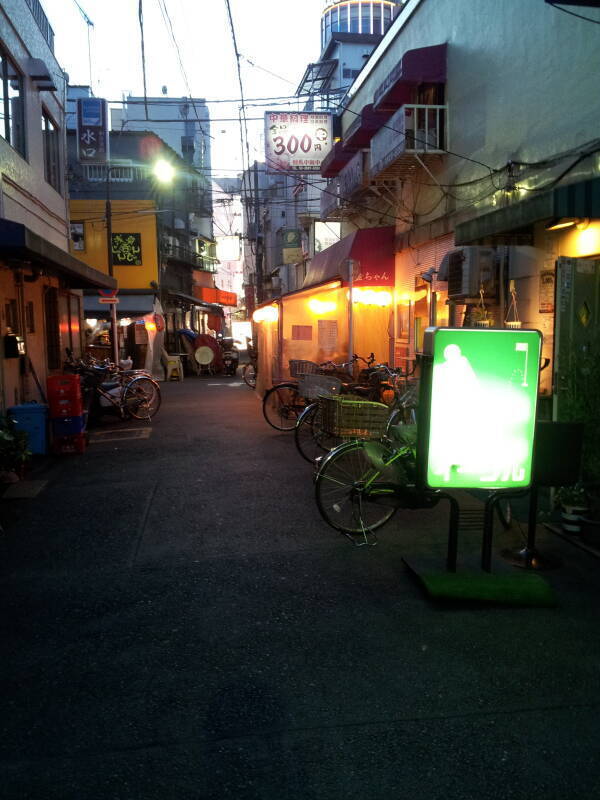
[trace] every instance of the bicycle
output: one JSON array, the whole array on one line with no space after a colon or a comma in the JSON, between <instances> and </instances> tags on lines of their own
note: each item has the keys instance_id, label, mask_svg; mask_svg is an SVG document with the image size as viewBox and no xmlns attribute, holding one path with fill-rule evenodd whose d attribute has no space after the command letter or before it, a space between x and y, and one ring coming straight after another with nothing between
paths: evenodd
<instances>
[{"instance_id":1,"label":"bicycle","mask_svg":"<svg viewBox=\"0 0 600 800\"><path fill-rule=\"evenodd\" d=\"M289 360L290 376L299 380L283 381L275 385L265 392L262 403L263 416L269 425L277 430L284 431L290 431L294 430L297 420L307 405L308 398L302 394L301 380L308 374L323 374L341 380L331 369L326 369L327 364L332 362L326 362L320 365L306 360ZM353 379L349 373L344 373L345 379ZM338 368L346 365L334 365Z\"/></svg>"},{"instance_id":2,"label":"bicycle","mask_svg":"<svg viewBox=\"0 0 600 800\"><path fill-rule=\"evenodd\" d=\"M371 368L370 381L371 391L367 393L367 399L373 402L380 402L383 392L392 394L392 401L384 404L393 410L388 419L386 430L392 425L403 423L408 424L416 423L416 408L417 402L416 383L411 383L406 391L400 391L400 378L408 379L413 373L414 369L407 375L381 364ZM342 442L340 437L332 433L323 422L323 400L319 400L306 407L297 421L294 434L296 448L305 460L312 462ZM351 386L349 390L351 395L353 390Z\"/></svg>"},{"instance_id":3,"label":"bicycle","mask_svg":"<svg viewBox=\"0 0 600 800\"><path fill-rule=\"evenodd\" d=\"M123 370L111 362L99 363L94 359L86 361L81 359L77 362L73 359L72 354L68 352L69 360L67 365L70 371L80 375L88 415L99 417L108 410L115 410L122 419L132 418L150 420L158 411L161 404L161 394L159 384L145 372Z\"/></svg>"},{"instance_id":4,"label":"bicycle","mask_svg":"<svg viewBox=\"0 0 600 800\"><path fill-rule=\"evenodd\" d=\"M242 366L242 377L247 386L253 389L256 387L256 381L258 369L258 349L251 344L249 339L247 337L247 352L249 361Z\"/></svg>"}]
</instances>

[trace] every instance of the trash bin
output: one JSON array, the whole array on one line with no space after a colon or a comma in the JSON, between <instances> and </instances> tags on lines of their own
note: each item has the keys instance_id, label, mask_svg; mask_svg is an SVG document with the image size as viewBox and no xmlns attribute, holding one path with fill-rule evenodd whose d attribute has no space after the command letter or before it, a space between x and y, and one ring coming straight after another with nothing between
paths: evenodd
<instances>
[{"instance_id":1,"label":"trash bin","mask_svg":"<svg viewBox=\"0 0 600 800\"><path fill-rule=\"evenodd\" d=\"M17 430L25 431L28 435L28 446L30 451L35 454L47 454L47 424L48 408L46 405L35 403L27 403L18 406L14 406L8 409L8 415L13 421Z\"/></svg>"}]
</instances>

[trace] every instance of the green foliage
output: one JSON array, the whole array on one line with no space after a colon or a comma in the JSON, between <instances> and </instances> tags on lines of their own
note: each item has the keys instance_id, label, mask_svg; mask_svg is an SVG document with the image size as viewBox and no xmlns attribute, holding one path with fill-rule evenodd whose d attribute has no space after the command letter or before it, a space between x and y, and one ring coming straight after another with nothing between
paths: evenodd
<instances>
[{"instance_id":1,"label":"green foliage","mask_svg":"<svg viewBox=\"0 0 600 800\"><path fill-rule=\"evenodd\" d=\"M554 498L556 506L564 508L569 507L586 508L588 504L588 499L585 487L579 483L572 485L559 487L556 492Z\"/></svg>"},{"instance_id":2,"label":"green foliage","mask_svg":"<svg viewBox=\"0 0 600 800\"><path fill-rule=\"evenodd\" d=\"M17 430L14 423L10 418L0 417L0 471L8 472L20 470L32 454L28 447L28 436L26 432Z\"/></svg>"}]
</instances>

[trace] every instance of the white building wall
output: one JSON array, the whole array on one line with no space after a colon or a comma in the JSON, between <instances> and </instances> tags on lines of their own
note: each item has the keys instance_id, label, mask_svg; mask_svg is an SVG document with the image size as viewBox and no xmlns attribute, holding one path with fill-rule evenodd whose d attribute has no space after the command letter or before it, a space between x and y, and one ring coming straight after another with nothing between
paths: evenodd
<instances>
[{"instance_id":1,"label":"white building wall","mask_svg":"<svg viewBox=\"0 0 600 800\"><path fill-rule=\"evenodd\" d=\"M537 161L588 142L599 136L600 94L597 89L600 58L597 43L597 26L569 17L544 3L502 0L410 0L353 88L349 107L356 112L372 101L376 89L407 50L448 42L446 98L448 109L448 149L496 168L502 167L508 160ZM444 156L444 163L436 174L455 181L465 181L485 175L486 167L452 156ZM349 113L344 116L344 129L351 124L356 115Z\"/></svg>"},{"instance_id":2,"label":"white building wall","mask_svg":"<svg viewBox=\"0 0 600 800\"><path fill-rule=\"evenodd\" d=\"M24 158L0 136L0 216L25 225L34 232L64 250L68 250L68 235L66 193L64 181L60 193L45 181L41 121L43 106L60 129L64 130L64 108L66 92L65 76L37 25L29 8L23 0L0 0L0 31L3 45L22 74L25 102L25 124L26 152ZM57 87L57 92L38 91L30 77L29 58L39 58L44 61ZM66 154L63 147L61 169L63 177Z\"/></svg>"}]
</instances>

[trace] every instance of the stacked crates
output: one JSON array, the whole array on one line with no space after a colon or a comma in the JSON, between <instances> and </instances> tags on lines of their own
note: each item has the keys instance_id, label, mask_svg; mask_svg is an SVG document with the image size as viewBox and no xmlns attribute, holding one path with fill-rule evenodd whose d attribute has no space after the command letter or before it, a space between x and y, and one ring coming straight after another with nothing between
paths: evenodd
<instances>
[{"instance_id":1,"label":"stacked crates","mask_svg":"<svg viewBox=\"0 0 600 800\"><path fill-rule=\"evenodd\" d=\"M65 374L47 378L48 405L53 437L53 451L58 454L73 453L81 453L85 451L86 445L85 425L86 421L83 406L80 379L78 375Z\"/></svg>"}]
</instances>

